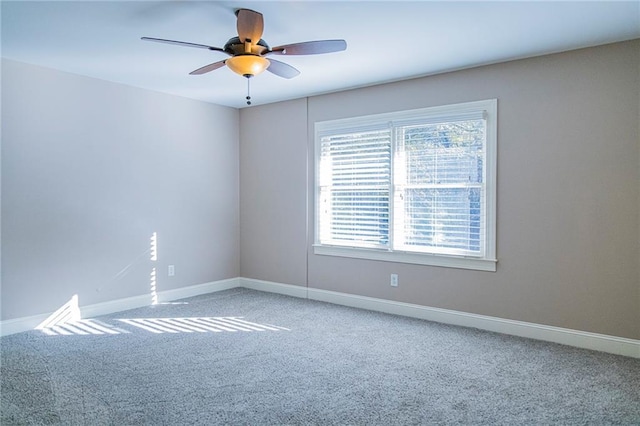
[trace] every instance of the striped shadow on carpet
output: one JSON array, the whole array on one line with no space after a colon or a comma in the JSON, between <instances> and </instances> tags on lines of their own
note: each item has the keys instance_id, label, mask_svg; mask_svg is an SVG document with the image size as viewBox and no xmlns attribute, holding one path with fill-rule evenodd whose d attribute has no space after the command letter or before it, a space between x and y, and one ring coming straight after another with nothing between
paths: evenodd
<instances>
[{"instance_id":1,"label":"striped shadow on carpet","mask_svg":"<svg viewBox=\"0 0 640 426\"><path fill-rule=\"evenodd\" d=\"M91 319L80 319L52 325L40 329L45 335L98 335L130 333L134 330L139 329L154 333L182 333L231 332L272 331L287 330L286 328L249 322L240 317L187 317L185 318L123 318L116 321L134 327L132 331L111 325L99 320Z\"/></svg>"}]
</instances>

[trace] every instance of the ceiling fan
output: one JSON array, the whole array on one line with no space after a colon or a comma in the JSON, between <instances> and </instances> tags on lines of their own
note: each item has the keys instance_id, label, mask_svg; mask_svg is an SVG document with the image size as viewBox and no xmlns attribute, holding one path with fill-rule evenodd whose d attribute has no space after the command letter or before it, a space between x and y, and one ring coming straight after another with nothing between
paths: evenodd
<instances>
[{"instance_id":1,"label":"ceiling fan","mask_svg":"<svg viewBox=\"0 0 640 426\"><path fill-rule=\"evenodd\" d=\"M248 79L266 70L278 76L289 79L299 75L300 71L288 64L274 59L266 59L267 55L308 55L328 53L346 50L346 41L341 39L309 41L279 46L272 48L261 38L264 27L263 14L249 9L238 9L235 13L237 17L237 27L238 37L233 37L229 39L223 48L187 42L147 37L142 37L142 40L165 43L222 52L230 56L230 58L209 64L190 72L190 75L201 75L226 66L236 73ZM246 98L248 106L251 105L249 93Z\"/></svg>"}]
</instances>

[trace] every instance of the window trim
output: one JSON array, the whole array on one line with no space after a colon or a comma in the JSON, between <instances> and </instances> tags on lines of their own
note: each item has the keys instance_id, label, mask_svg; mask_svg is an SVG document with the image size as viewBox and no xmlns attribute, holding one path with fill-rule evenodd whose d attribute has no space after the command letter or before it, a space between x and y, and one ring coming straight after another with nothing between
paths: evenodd
<instances>
[{"instance_id":1,"label":"window trim","mask_svg":"<svg viewBox=\"0 0 640 426\"><path fill-rule=\"evenodd\" d=\"M402 111L318 122L314 126L314 229L313 254L363 259L466 269L486 271L496 271L496 232L497 194L497 98L478 101ZM373 249L319 244L319 169L321 137L324 133L342 129L354 129L374 126L386 123L402 124L419 120L423 122L431 122L473 113L483 112L486 120L486 132L484 172L485 184L485 233L484 238L485 252L483 257L437 254L401 251L388 249Z\"/></svg>"}]
</instances>

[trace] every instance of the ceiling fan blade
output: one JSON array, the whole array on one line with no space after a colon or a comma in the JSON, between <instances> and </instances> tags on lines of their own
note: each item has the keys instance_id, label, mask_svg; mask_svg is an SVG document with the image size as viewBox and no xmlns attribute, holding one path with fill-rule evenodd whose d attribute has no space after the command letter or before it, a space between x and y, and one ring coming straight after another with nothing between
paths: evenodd
<instances>
[{"instance_id":1,"label":"ceiling fan blade","mask_svg":"<svg viewBox=\"0 0 640 426\"><path fill-rule=\"evenodd\" d=\"M347 45L345 40L339 39L341 40L321 40L297 43L275 47L269 53L284 55L309 55L336 52L346 50Z\"/></svg>"},{"instance_id":2,"label":"ceiling fan blade","mask_svg":"<svg viewBox=\"0 0 640 426\"><path fill-rule=\"evenodd\" d=\"M239 9L236 13L238 20L237 26L238 30L238 36L243 43L248 41L255 45L262 37L262 33L264 30L264 20L261 13L255 11L250 9Z\"/></svg>"},{"instance_id":3,"label":"ceiling fan blade","mask_svg":"<svg viewBox=\"0 0 640 426\"><path fill-rule=\"evenodd\" d=\"M270 65L266 70L278 76L289 79L296 77L301 72L292 66L282 62L273 59L269 59Z\"/></svg>"},{"instance_id":4,"label":"ceiling fan blade","mask_svg":"<svg viewBox=\"0 0 640 426\"><path fill-rule=\"evenodd\" d=\"M223 52L229 54L224 49L216 47L205 45L187 42L172 40L163 39L157 38L146 37L142 37L140 40L157 42L189 47L200 48L206 49L214 51L218 51Z\"/></svg>"},{"instance_id":5,"label":"ceiling fan blade","mask_svg":"<svg viewBox=\"0 0 640 426\"><path fill-rule=\"evenodd\" d=\"M199 75L204 74L222 67L226 64L224 60L223 61L219 61L214 63L209 64L193 71L188 74L192 75Z\"/></svg>"},{"instance_id":6,"label":"ceiling fan blade","mask_svg":"<svg viewBox=\"0 0 640 426\"><path fill-rule=\"evenodd\" d=\"M258 43L262 36L264 27L263 15L250 9L240 9L236 12L237 18L237 29L240 40L244 43L248 41L254 44Z\"/></svg>"}]
</instances>

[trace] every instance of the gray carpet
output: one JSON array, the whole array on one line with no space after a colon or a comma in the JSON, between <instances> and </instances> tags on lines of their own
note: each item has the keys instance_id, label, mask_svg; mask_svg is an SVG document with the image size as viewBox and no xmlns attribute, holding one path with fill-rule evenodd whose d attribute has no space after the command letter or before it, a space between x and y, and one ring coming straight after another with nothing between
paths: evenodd
<instances>
[{"instance_id":1,"label":"gray carpet","mask_svg":"<svg viewBox=\"0 0 640 426\"><path fill-rule=\"evenodd\" d=\"M1 339L1 424L120 425L376 425L449 424L534 425L549 424L578 425L640 424L640 360L531 340L243 289L235 289L188 299L181 304L156 305L90 320L72 327L15 334Z\"/></svg>"}]
</instances>

